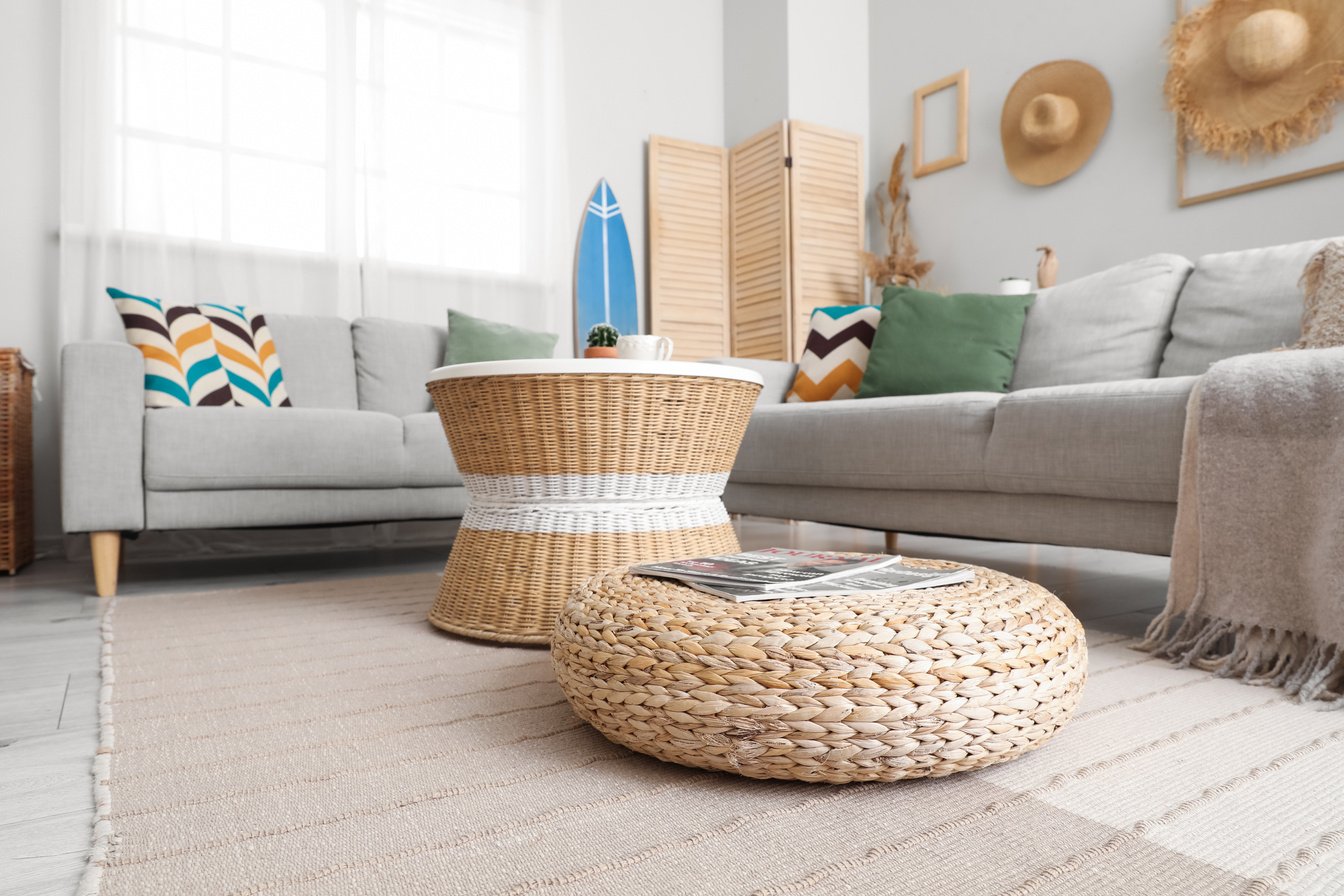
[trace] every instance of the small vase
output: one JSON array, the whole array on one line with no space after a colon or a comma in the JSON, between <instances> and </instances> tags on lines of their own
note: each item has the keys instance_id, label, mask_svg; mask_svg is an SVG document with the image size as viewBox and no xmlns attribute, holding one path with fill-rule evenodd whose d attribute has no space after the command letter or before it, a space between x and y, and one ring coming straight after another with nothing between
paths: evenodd
<instances>
[{"instance_id":1,"label":"small vase","mask_svg":"<svg viewBox=\"0 0 1344 896\"><path fill-rule=\"evenodd\" d=\"M612 346L590 346L585 348L584 354L584 358L618 358L618 353L616 347Z\"/></svg>"}]
</instances>

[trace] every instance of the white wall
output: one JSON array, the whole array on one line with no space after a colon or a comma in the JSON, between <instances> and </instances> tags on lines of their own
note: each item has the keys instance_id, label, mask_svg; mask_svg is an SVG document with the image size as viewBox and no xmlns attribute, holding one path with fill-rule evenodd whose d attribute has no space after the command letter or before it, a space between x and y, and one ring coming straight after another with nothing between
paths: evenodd
<instances>
[{"instance_id":1,"label":"white wall","mask_svg":"<svg viewBox=\"0 0 1344 896\"><path fill-rule=\"evenodd\" d=\"M647 139L650 133L721 146L724 141L724 0L584 0L562 4L567 116L569 134L568 163L573 214L572 243L587 200L598 180L605 176L620 202L632 245L643 322L648 320L645 218Z\"/></svg>"},{"instance_id":2,"label":"white wall","mask_svg":"<svg viewBox=\"0 0 1344 896\"><path fill-rule=\"evenodd\" d=\"M930 280L934 289L992 290L1003 275L1034 276L1035 246L1052 243L1061 256L1061 280L1076 277L1152 252L1171 251L1193 258L1204 253L1344 234L1344 174L1336 174L1184 209L1176 208L1173 122L1164 108L1162 85L1166 67L1163 45L1175 13L1170 0L1123 3L1080 3L1075 0L946 0L936 3L913 0L873 0L870 7L871 128L869 182L880 183L899 143L912 141L913 89L965 67L970 68L970 163L910 182L915 235L925 256L937 263ZM1115 101L1110 127L1086 167L1056 185L1036 189L1018 183L1004 166L999 135L1000 114L1006 93L1020 74L1042 61L1075 58L1097 66L1109 80Z\"/></svg>"},{"instance_id":3,"label":"white wall","mask_svg":"<svg viewBox=\"0 0 1344 896\"><path fill-rule=\"evenodd\" d=\"M56 376L58 352L54 306L56 291L56 234L58 189L59 3L54 0L5 0L0 5L0 121L6 122L6 134L0 142L0 266L5 284L0 303L0 345L20 347L38 368L37 385L46 400L34 405L37 516L35 525L40 536L55 536L59 530ZM42 547L52 546L45 538Z\"/></svg>"},{"instance_id":4,"label":"white wall","mask_svg":"<svg viewBox=\"0 0 1344 896\"><path fill-rule=\"evenodd\" d=\"M573 209L571 243L588 196L599 177L607 176L624 208L639 276L641 301L647 302L644 229L646 138L655 132L718 145L724 142L723 0L585 0L560 7L566 76L569 190ZM4 270L4 298L0 300L0 345L19 345L37 364L46 401L36 407L38 534L52 539L60 533L57 454L56 370L59 351L56 332L56 231L58 208L59 3L54 0L4 0L0 5L0 119L12 124L0 146L0 270Z\"/></svg>"}]
</instances>

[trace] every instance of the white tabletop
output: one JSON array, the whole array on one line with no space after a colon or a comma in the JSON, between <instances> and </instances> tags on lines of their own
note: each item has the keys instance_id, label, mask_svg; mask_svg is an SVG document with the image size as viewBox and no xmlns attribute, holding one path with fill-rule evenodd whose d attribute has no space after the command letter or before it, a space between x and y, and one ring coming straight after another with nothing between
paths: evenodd
<instances>
[{"instance_id":1,"label":"white tabletop","mask_svg":"<svg viewBox=\"0 0 1344 896\"><path fill-rule=\"evenodd\" d=\"M711 377L744 381L764 385L761 375L746 368L717 364L671 361L644 361L600 358L596 359L546 359L495 361L467 363L437 368L427 377L427 382L454 378L511 375L568 374L628 374Z\"/></svg>"}]
</instances>

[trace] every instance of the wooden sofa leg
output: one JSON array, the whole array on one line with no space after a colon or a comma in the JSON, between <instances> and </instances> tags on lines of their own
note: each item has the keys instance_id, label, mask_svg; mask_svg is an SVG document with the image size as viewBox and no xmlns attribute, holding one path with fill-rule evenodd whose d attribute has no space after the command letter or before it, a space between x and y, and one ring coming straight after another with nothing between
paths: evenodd
<instances>
[{"instance_id":1,"label":"wooden sofa leg","mask_svg":"<svg viewBox=\"0 0 1344 896\"><path fill-rule=\"evenodd\" d=\"M894 554L898 552L898 532L886 531L884 534L884 548L886 553L890 554Z\"/></svg>"},{"instance_id":2,"label":"wooden sofa leg","mask_svg":"<svg viewBox=\"0 0 1344 896\"><path fill-rule=\"evenodd\" d=\"M90 541L96 590L99 597L110 597L115 595L117 587L122 537L119 531L102 531L90 533Z\"/></svg>"}]
</instances>

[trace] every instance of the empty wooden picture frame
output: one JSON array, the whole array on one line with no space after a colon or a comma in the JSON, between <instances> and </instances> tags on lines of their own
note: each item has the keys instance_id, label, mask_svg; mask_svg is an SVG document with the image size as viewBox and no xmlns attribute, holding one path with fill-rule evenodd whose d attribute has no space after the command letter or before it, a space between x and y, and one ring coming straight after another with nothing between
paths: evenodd
<instances>
[{"instance_id":1,"label":"empty wooden picture frame","mask_svg":"<svg viewBox=\"0 0 1344 896\"><path fill-rule=\"evenodd\" d=\"M966 163L969 157L969 136L968 129L969 107L969 69L962 70L917 89L914 96L914 143L913 175L917 178ZM925 161L924 144L925 119L924 104L928 97L949 88L956 88L956 148L953 153L933 161Z\"/></svg>"}]
</instances>

